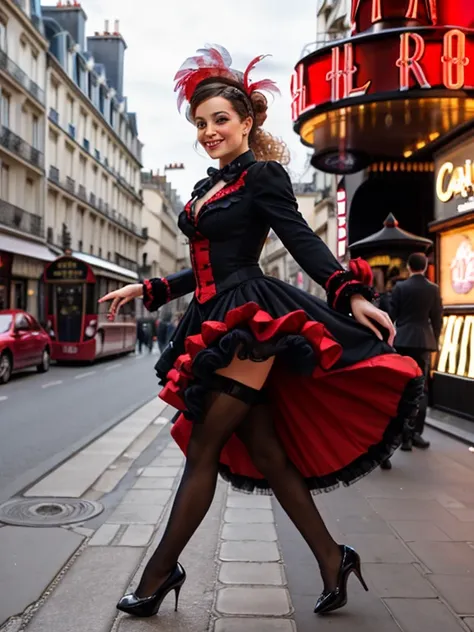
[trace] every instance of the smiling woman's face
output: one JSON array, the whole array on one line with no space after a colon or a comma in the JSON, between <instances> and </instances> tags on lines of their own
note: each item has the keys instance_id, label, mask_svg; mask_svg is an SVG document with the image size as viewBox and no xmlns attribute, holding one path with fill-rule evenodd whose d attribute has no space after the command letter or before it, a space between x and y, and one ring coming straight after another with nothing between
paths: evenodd
<instances>
[{"instance_id":1,"label":"smiling woman's face","mask_svg":"<svg viewBox=\"0 0 474 632\"><path fill-rule=\"evenodd\" d=\"M252 119L248 116L243 122L232 106L231 102L222 97L212 97L199 105L195 110L194 120L197 130L197 139L212 159L219 159L221 168L249 149L248 138L252 124Z\"/></svg>"}]
</instances>

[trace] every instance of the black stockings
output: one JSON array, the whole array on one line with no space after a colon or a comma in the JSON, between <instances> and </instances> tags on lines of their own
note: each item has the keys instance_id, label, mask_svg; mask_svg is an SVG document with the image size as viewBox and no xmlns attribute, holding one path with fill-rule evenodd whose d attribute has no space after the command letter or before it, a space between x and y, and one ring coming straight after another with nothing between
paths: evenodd
<instances>
[{"instance_id":1,"label":"black stockings","mask_svg":"<svg viewBox=\"0 0 474 632\"><path fill-rule=\"evenodd\" d=\"M174 568L184 548L206 515L214 496L217 478L220 452L234 431L245 444L257 468L268 481L281 505L307 542L319 565L326 590L333 590L336 586L341 558L340 549L329 533L317 509L301 474L288 458L275 431L269 408L263 405L253 406L224 393L212 393L208 412L202 424L194 424L188 448L186 465L162 540L148 562L136 592L138 597L149 596L159 587Z\"/></svg>"},{"instance_id":2,"label":"black stockings","mask_svg":"<svg viewBox=\"0 0 474 632\"><path fill-rule=\"evenodd\" d=\"M138 597L149 596L159 587L174 568L182 551L206 515L214 496L216 485L220 452L237 427L246 418L251 406L242 401L224 393L211 393L212 402L203 422L194 424L188 447L185 468L162 540L150 559L145 569L136 593Z\"/></svg>"},{"instance_id":3,"label":"black stockings","mask_svg":"<svg viewBox=\"0 0 474 632\"><path fill-rule=\"evenodd\" d=\"M340 549L328 531L300 472L288 458L276 433L269 408L265 405L259 405L252 408L244 423L239 426L237 434L244 443L256 467L267 480L281 505L309 546L319 565L325 589L332 590L336 587L341 558Z\"/></svg>"}]
</instances>

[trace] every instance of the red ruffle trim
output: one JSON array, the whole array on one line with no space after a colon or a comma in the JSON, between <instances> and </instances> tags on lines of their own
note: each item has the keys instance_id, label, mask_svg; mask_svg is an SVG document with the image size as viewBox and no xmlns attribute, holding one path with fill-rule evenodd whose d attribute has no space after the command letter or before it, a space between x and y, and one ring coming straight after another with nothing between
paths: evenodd
<instances>
[{"instance_id":1,"label":"red ruffle trim","mask_svg":"<svg viewBox=\"0 0 474 632\"><path fill-rule=\"evenodd\" d=\"M151 304L153 300L152 285L150 280L146 278L143 282L144 290L143 302L146 308L148 309Z\"/></svg>"},{"instance_id":2,"label":"red ruffle trim","mask_svg":"<svg viewBox=\"0 0 474 632\"><path fill-rule=\"evenodd\" d=\"M167 302L171 301L172 296L171 294L171 290L169 282L167 279L167 278L164 277L160 280L164 283L166 290L166 296Z\"/></svg>"},{"instance_id":3,"label":"red ruffle trim","mask_svg":"<svg viewBox=\"0 0 474 632\"><path fill-rule=\"evenodd\" d=\"M173 367L167 374L167 383L158 396L170 405L180 410L184 410L185 406L182 395L193 378L192 369L193 360L198 353L211 345L235 328L242 327L249 328L258 342L266 342L278 335L299 334L305 337L313 348L318 359L317 371L330 369L339 359L342 353L342 349L340 345L330 334L323 324L310 320L303 310L298 310L276 319L260 308L257 303L250 302L228 312L223 322L217 321L206 321L202 324L201 333L186 338L185 345L185 353L178 357Z\"/></svg>"}]
</instances>

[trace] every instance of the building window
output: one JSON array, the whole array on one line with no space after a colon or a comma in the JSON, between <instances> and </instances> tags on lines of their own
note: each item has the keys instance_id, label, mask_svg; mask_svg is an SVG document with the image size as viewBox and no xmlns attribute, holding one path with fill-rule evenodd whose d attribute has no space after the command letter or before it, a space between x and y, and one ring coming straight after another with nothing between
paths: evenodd
<instances>
[{"instance_id":1,"label":"building window","mask_svg":"<svg viewBox=\"0 0 474 632\"><path fill-rule=\"evenodd\" d=\"M34 184L33 179L27 178L26 182L24 207L27 211L32 212L34 211Z\"/></svg>"},{"instance_id":2,"label":"building window","mask_svg":"<svg viewBox=\"0 0 474 632\"><path fill-rule=\"evenodd\" d=\"M73 123L74 121L74 100L68 94L67 99L67 117L68 123Z\"/></svg>"},{"instance_id":3,"label":"building window","mask_svg":"<svg viewBox=\"0 0 474 632\"><path fill-rule=\"evenodd\" d=\"M7 164L3 163L1 167L0 180L0 196L4 201L9 201L9 167Z\"/></svg>"},{"instance_id":4,"label":"building window","mask_svg":"<svg viewBox=\"0 0 474 632\"><path fill-rule=\"evenodd\" d=\"M10 109L11 99L9 95L3 91L0 95L0 124L8 128L10 127Z\"/></svg>"},{"instance_id":5,"label":"building window","mask_svg":"<svg viewBox=\"0 0 474 632\"><path fill-rule=\"evenodd\" d=\"M31 63L31 78L36 84L38 80L38 54L34 51L32 52Z\"/></svg>"},{"instance_id":6,"label":"building window","mask_svg":"<svg viewBox=\"0 0 474 632\"><path fill-rule=\"evenodd\" d=\"M86 184L86 159L82 156L80 156L79 161L79 183L83 185L84 187Z\"/></svg>"},{"instance_id":7,"label":"building window","mask_svg":"<svg viewBox=\"0 0 474 632\"><path fill-rule=\"evenodd\" d=\"M90 248L90 254L93 255L94 253L94 247L91 243Z\"/></svg>"},{"instance_id":8,"label":"building window","mask_svg":"<svg viewBox=\"0 0 474 632\"><path fill-rule=\"evenodd\" d=\"M79 241L78 239L78 248L79 252L82 252L83 248L83 242L81 238Z\"/></svg>"},{"instance_id":9,"label":"building window","mask_svg":"<svg viewBox=\"0 0 474 632\"><path fill-rule=\"evenodd\" d=\"M39 120L37 116L33 114L32 119L32 146L36 149L40 149L40 141L39 124Z\"/></svg>"},{"instance_id":10,"label":"building window","mask_svg":"<svg viewBox=\"0 0 474 632\"><path fill-rule=\"evenodd\" d=\"M0 20L0 50L7 51L7 37L6 24L1 18Z\"/></svg>"}]
</instances>

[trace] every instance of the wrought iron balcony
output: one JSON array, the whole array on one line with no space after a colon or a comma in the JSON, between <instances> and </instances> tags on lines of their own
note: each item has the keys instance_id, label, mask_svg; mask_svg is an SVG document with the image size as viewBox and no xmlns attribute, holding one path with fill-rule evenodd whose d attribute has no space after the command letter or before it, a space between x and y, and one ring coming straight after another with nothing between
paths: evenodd
<instances>
[{"instance_id":1,"label":"wrought iron balcony","mask_svg":"<svg viewBox=\"0 0 474 632\"><path fill-rule=\"evenodd\" d=\"M123 256L118 253L115 253L115 263L118 265L138 273L138 266L137 262L134 261L127 258Z\"/></svg>"},{"instance_id":2,"label":"wrought iron balcony","mask_svg":"<svg viewBox=\"0 0 474 632\"><path fill-rule=\"evenodd\" d=\"M41 103L44 103L44 91L32 80L28 76L15 62L12 61L4 51L0 50L0 70L3 70L25 88L35 99Z\"/></svg>"},{"instance_id":3,"label":"wrought iron balcony","mask_svg":"<svg viewBox=\"0 0 474 632\"><path fill-rule=\"evenodd\" d=\"M31 213L4 200L0 199L0 223L11 228L21 231L25 233L39 237L43 237L44 235L42 216Z\"/></svg>"},{"instance_id":4,"label":"wrought iron balcony","mask_svg":"<svg viewBox=\"0 0 474 632\"><path fill-rule=\"evenodd\" d=\"M0 129L0 145L6 148L29 162L36 167L43 168L44 160L43 154L37 149L33 147L6 127L2 126Z\"/></svg>"},{"instance_id":5,"label":"wrought iron balcony","mask_svg":"<svg viewBox=\"0 0 474 632\"><path fill-rule=\"evenodd\" d=\"M55 182L55 183L59 183L60 177L60 173L58 168L54 166L51 165L49 169L49 179Z\"/></svg>"},{"instance_id":6,"label":"wrought iron balcony","mask_svg":"<svg viewBox=\"0 0 474 632\"><path fill-rule=\"evenodd\" d=\"M55 109L51 107L49 111L49 119L57 125L59 125L59 114Z\"/></svg>"},{"instance_id":7,"label":"wrought iron balcony","mask_svg":"<svg viewBox=\"0 0 474 632\"><path fill-rule=\"evenodd\" d=\"M75 192L76 183L74 179L68 176L67 175L65 185L67 190L70 192L74 194Z\"/></svg>"}]
</instances>

